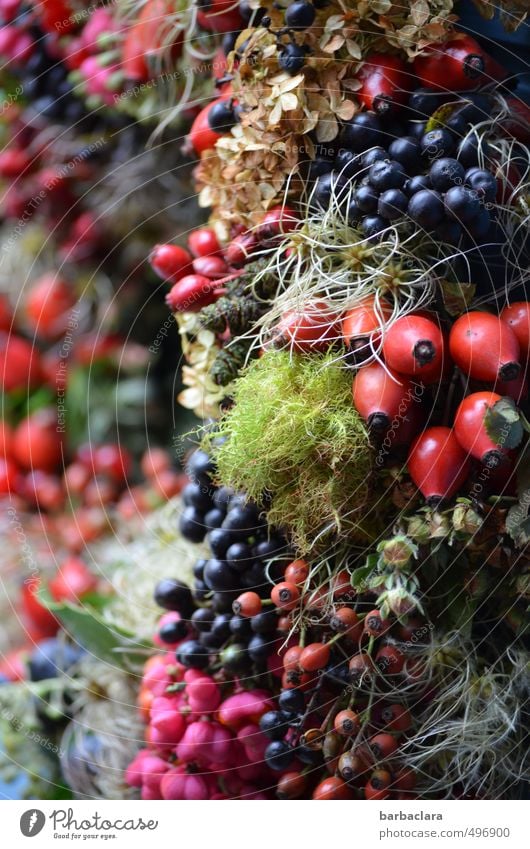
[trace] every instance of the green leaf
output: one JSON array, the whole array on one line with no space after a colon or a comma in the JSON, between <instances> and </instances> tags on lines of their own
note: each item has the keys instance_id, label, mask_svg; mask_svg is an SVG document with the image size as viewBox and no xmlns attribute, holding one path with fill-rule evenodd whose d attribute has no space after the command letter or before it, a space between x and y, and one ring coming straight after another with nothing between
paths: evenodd
<instances>
[{"instance_id":1,"label":"green leaf","mask_svg":"<svg viewBox=\"0 0 530 849\"><path fill-rule=\"evenodd\" d=\"M469 283L462 283L443 280L440 284L441 291L445 309L450 316L455 317L459 316L468 310L475 295L476 285Z\"/></svg>"},{"instance_id":2,"label":"green leaf","mask_svg":"<svg viewBox=\"0 0 530 849\"><path fill-rule=\"evenodd\" d=\"M487 410L484 420L485 427L489 436L500 448L508 450L513 449L518 447L522 440L524 432L520 416L513 399L504 397Z\"/></svg>"},{"instance_id":3,"label":"green leaf","mask_svg":"<svg viewBox=\"0 0 530 849\"><path fill-rule=\"evenodd\" d=\"M140 643L132 633L105 622L98 613L87 606L80 607L66 602L53 602L46 593L40 592L38 597L58 618L67 634L71 635L75 639L88 651L100 659L127 669L144 663L146 658L146 650L153 648L149 643Z\"/></svg>"},{"instance_id":4,"label":"green leaf","mask_svg":"<svg viewBox=\"0 0 530 849\"><path fill-rule=\"evenodd\" d=\"M434 112L426 123L425 132L426 133L444 126L449 118L455 110L455 108L461 106L461 101L454 101L441 106Z\"/></svg>"},{"instance_id":5,"label":"green leaf","mask_svg":"<svg viewBox=\"0 0 530 849\"><path fill-rule=\"evenodd\" d=\"M366 565L358 568L352 573L351 580L352 587L358 590L360 590L366 586L367 579L373 571L374 567L371 563Z\"/></svg>"}]
</instances>

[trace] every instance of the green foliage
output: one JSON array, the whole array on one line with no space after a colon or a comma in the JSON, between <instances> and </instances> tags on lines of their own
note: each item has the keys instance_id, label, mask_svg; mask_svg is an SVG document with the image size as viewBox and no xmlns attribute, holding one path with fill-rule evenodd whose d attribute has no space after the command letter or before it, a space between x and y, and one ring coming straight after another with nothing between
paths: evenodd
<instances>
[{"instance_id":1,"label":"green foliage","mask_svg":"<svg viewBox=\"0 0 530 849\"><path fill-rule=\"evenodd\" d=\"M250 365L235 384L234 405L221 420L218 430L205 441L214 445L219 434L227 439L216 449L219 478L225 484L244 491L259 503L269 500L268 522L287 529L301 553L313 550L334 534L354 537L359 531L369 494L372 451L364 424L353 406L351 396L351 374L337 363L333 355L317 356L291 356L285 351L270 351Z\"/></svg>"}]
</instances>

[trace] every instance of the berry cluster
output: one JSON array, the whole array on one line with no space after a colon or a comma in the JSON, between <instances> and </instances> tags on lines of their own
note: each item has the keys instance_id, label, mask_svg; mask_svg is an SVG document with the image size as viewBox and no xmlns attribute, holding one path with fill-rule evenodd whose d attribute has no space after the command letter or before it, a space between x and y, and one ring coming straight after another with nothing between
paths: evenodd
<instances>
[{"instance_id":1,"label":"berry cluster","mask_svg":"<svg viewBox=\"0 0 530 849\"><path fill-rule=\"evenodd\" d=\"M182 664L208 666L210 653L218 653L224 669L230 674L259 676L272 667L278 650L279 624L277 613L266 606L271 583L288 556L286 540L278 532L268 528L266 520L254 504L225 487L216 488L212 483L213 463L204 451L196 451L191 457L188 468L192 481L181 491L185 506L180 521L180 530L184 537L194 542L202 541L205 535L212 557L198 560L194 568L193 600L201 606L189 615L195 636L180 648L177 657ZM185 615L191 611L179 608L179 612ZM159 591L157 601L162 603Z\"/></svg>"},{"instance_id":2,"label":"berry cluster","mask_svg":"<svg viewBox=\"0 0 530 849\"><path fill-rule=\"evenodd\" d=\"M407 218L423 230L446 242L457 245L465 235L476 242L487 235L491 222L490 209L497 200L498 190L497 181L490 168L494 167L487 142L482 135L469 134L471 125L489 117L493 104L491 98L483 95L468 95L456 103L446 123L429 130L425 120L420 119L421 113L434 107L442 98L435 93L421 89L411 95L407 106L403 106L397 116L393 111L379 115L372 111L360 112L343 127L337 143L341 145L333 161L320 157L311 163L309 179L317 178L312 200L325 209L332 200L348 203L347 215L350 223L359 227L365 237L377 236L394 222ZM402 127L399 118L406 119L408 114L415 116Z\"/></svg>"},{"instance_id":3,"label":"berry cluster","mask_svg":"<svg viewBox=\"0 0 530 849\"><path fill-rule=\"evenodd\" d=\"M324 585L313 576L306 561L286 559L269 594L273 607L265 613L266 593L246 590L232 601L233 613L218 614L219 585L212 586L211 608L203 597L197 608L197 585L193 591L175 579L165 579L156 586L155 599L167 611L160 619L156 642L168 652L149 660L138 700L147 722L147 749L142 750L129 769L128 780L142 789L142 798L218 798L220 777L233 795L260 799L275 783L278 798L297 798L311 791L315 799L348 798L409 798L417 780L400 749L414 723L410 698L417 700L425 690L417 650L428 630L424 623L409 616L397 622L373 608L371 593L361 596L352 589L350 572L345 568ZM275 662L271 671L283 679L279 693L256 689L256 679L272 649ZM252 635L247 650L251 662L242 663L243 641ZM217 572L216 561L199 561L202 576L213 562ZM303 641L295 637L303 613ZM260 645L256 656L252 647L258 637ZM252 786L241 785L241 779L251 779Z\"/></svg>"},{"instance_id":4,"label":"berry cluster","mask_svg":"<svg viewBox=\"0 0 530 849\"><path fill-rule=\"evenodd\" d=\"M271 772L263 760L263 752L267 742L257 724L261 715L272 707L272 695L267 689L245 689L236 681L227 680L223 672L208 675L200 666L183 665L170 654L153 656L146 666L139 695L139 704L147 723L146 738L147 747L141 750L127 770L126 777L129 783L140 788L143 799L221 799L225 798L262 799L269 798L267 791L273 781Z\"/></svg>"}]
</instances>

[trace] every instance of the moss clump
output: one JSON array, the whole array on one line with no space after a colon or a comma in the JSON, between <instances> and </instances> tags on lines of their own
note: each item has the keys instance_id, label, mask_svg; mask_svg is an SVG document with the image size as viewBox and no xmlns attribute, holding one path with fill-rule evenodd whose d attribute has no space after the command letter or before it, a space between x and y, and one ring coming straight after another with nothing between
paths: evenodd
<instances>
[{"instance_id":1,"label":"moss clump","mask_svg":"<svg viewBox=\"0 0 530 849\"><path fill-rule=\"evenodd\" d=\"M352 536L358 532L368 499L372 452L364 424L353 406L351 396L351 376L331 354L320 356L292 356L286 351L270 351L252 363L235 383L233 407L224 415L214 436L227 437L216 450L219 477L223 484L242 490L259 503L267 503L269 523L286 528L300 552L306 552L328 542L331 534Z\"/></svg>"}]
</instances>

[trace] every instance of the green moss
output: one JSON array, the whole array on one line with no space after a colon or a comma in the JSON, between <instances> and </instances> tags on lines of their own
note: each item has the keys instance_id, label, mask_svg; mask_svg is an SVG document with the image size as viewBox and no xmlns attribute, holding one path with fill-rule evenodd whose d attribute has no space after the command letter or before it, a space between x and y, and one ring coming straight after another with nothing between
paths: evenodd
<instances>
[{"instance_id":1,"label":"green moss","mask_svg":"<svg viewBox=\"0 0 530 849\"><path fill-rule=\"evenodd\" d=\"M354 408L351 399L352 375L330 354L323 356L291 356L286 351L270 351L252 363L235 383L234 406L223 416L216 434L228 437L216 450L219 477L223 484L242 490L260 504L266 493L270 496L269 522L287 529L301 553L328 543L331 534L358 536L369 493L372 452L363 422Z\"/></svg>"}]
</instances>

